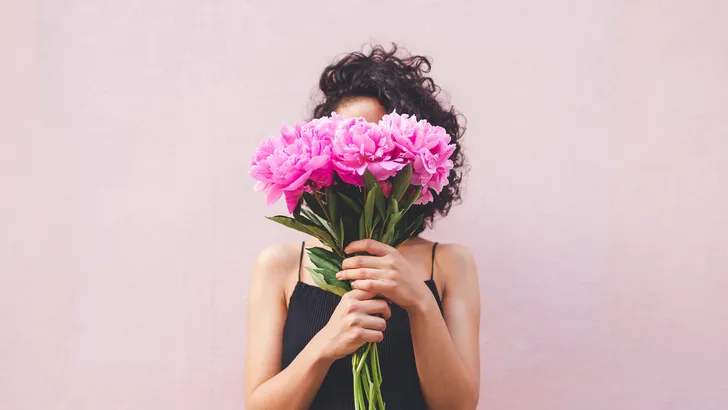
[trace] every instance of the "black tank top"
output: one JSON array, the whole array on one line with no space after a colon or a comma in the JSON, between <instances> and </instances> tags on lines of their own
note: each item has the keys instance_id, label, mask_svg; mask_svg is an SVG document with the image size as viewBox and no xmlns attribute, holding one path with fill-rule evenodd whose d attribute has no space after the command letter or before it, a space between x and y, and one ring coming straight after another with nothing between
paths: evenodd
<instances>
[{"instance_id":1,"label":"black tank top","mask_svg":"<svg viewBox=\"0 0 728 410\"><path fill-rule=\"evenodd\" d=\"M388 410L426 410L426 406L417 372L408 316L407 311L395 304L391 304L391 315L384 333L384 340L378 344L383 381L381 388L384 401ZM299 263L299 279L291 296L283 332L282 357L282 368L286 368L304 348L315 335L326 325L342 297L300 281L301 263ZM333 362L310 408L314 410L343 410L354 409L353 398L353 383L351 369L351 355ZM425 282L431 291L442 312L442 307L440 297L434 281L434 258L437 242L432 247L432 267L430 279ZM301 262L303 257L304 245L302 243Z\"/></svg>"}]
</instances>

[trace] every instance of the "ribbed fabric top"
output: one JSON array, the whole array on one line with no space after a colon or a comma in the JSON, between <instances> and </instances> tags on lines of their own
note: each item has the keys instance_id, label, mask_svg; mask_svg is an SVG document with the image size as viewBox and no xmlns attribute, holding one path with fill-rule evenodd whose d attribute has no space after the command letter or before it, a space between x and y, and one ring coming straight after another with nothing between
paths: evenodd
<instances>
[{"instance_id":1,"label":"ribbed fabric top","mask_svg":"<svg viewBox=\"0 0 728 410\"><path fill-rule=\"evenodd\" d=\"M391 318L387 322L383 341L378 344L383 381L382 386L382 395L388 410L425 410L426 407L417 371L407 311L395 304L391 304ZM291 296L283 332L282 359L282 368L286 368L322 328L327 324L342 297L301 281L299 265L299 280ZM351 369L351 355L333 362L310 408L314 410L343 410L354 409L353 396L353 383ZM433 277L436 242L432 250L432 270L430 279L425 281L442 312L441 300ZM302 255L305 247L302 243Z\"/></svg>"}]
</instances>

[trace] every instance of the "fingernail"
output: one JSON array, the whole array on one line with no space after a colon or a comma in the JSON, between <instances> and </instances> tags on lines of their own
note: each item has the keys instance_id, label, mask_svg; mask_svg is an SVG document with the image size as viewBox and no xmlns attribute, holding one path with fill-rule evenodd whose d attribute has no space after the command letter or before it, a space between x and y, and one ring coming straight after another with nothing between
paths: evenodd
<instances>
[{"instance_id":1,"label":"fingernail","mask_svg":"<svg viewBox=\"0 0 728 410\"><path fill-rule=\"evenodd\" d=\"M336 275L337 279L341 279L342 274L341 272L337 272Z\"/></svg>"}]
</instances>

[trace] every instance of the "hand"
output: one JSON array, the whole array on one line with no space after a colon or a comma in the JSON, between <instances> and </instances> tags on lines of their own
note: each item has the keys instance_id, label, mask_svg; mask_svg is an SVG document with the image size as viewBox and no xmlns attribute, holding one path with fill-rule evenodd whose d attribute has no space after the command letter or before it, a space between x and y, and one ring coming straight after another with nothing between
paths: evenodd
<instances>
[{"instance_id":1,"label":"hand","mask_svg":"<svg viewBox=\"0 0 728 410\"><path fill-rule=\"evenodd\" d=\"M372 292L392 301L408 311L418 306L422 300L426 300L430 293L423 281L417 278L413 271L412 266L408 263L397 249L383 243L370 239L366 239L353 242L345 249L346 253L366 252L373 256L356 256L345 259L342 265L342 271L336 274L339 280L351 280L352 288Z\"/></svg>"},{"instance_id":2,"label":"hand","mask_svg":"<svg viewBox=\"0 0 728 410\"><path fill-rule=\"evenodd\" d=\"M387 319L391 316L391 311L387 301L373 299L377 294L355 289L344 294L326 326L317 335L317 339L323 343L323 356L331 360L336 360L354 352L364 344L368 342L378 342L382 341ZM378 314L382 316L374 316Z\"/></svg>"}]
</instances>

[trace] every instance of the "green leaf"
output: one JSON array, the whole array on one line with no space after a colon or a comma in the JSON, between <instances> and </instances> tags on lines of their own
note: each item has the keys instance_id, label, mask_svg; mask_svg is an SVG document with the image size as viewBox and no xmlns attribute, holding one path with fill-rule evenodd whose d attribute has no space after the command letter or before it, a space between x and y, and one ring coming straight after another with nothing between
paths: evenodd
<instances>
[{"instance_id":1,"label":"green leaf","mask_svg":"<svg viewBox=\"0 0 728 410\"><path fill-rule=\"evenodd\" d=\"M315 272L320 275L327 285L330 285L345 291L351 290L350 282L338 280L335 275L340 271L343 258L337 254L333 252L320 247L313 247L307 249L310 258L312 262L317 268Z\"/></svg>"},{"instance_id":2,"label":"green leaf","mask_svg":"<svg viewBox=\"0 0 728 410\"><path fill-rule=\"evenodd\" d=\"M298 200L297 205L292 214L295 220L297 216L301 214L300 213L302 207L303 199L301 195Z\"/></svg>"},{"instance_id":3,"label":"green leaf","mask_svg":"<svg viewBox=\"0 0 728 410\"><path fill-rule=\"evenodd\" d=\"M366 169L364 174L366 187L368 192L375 188L378 184L375 177L373 175L368 169Z\"/></svg>"},{"instance_id":4,"label":"green leaf","mask_svg":"<svg viewBox=\"0 0 728 410\"><path fill-rule=\"evenodd\" d=\"M362 239L366 237L365 215L366 214L362 213L359 219L359 234L358 239Z\"/></svg>"},{"instance_id":5,"label":"green leaf","mask_svg":"<svg viewBox=\"0 0 728 410\"><path fill-rule=\"evenodd\" d=\"M373 229L374 208L376 197L376 190L370 190L367 196L365 204L365 213L364 211L366 225L365 223L367 237L369 237Z\"/></svg>"},{"instance_id":6,"label":"green leaf","mask_svg":"<svg viewBox=\"0 0 728 410\"><path fill-rule=\"evenodd\" d=\"M376 214L374 217L372 225L372 229L370 233L370 238L378 239L374 234L379 223L382 222L382 219L379 214Z\"/></svg>"},{"instance_id":7,"label":"green leaf","mask_svg":"<svg viewBox=\"0 0 728 410\"><path fill-rule=\"evenodd\" d=\"M388 202L387 213L389 214L393 214L398 212L399 210L399 206L398 199L395 199L393 195L390 195Z\"/></svg>"},{"instance_id":8,"label":"green leaf","mask_svg":"<svg viewBox=\"0 0 728 410\"><path fill-rule=\"evenodd\" d=\"M309 210L303 209L303 213L296 216L296 220L305 226L311 228L307 233L319 239L323 243L330 247L334 248L336 243L335 239L327 227L328 225L326 222ZM307 218L314 218L312 220Z\"/></svg>"},{"instance_id":9,"label":"green leaf","mask_svg":"<svg viewBox=\"0 0 728 410\"><path fill-rule=\"evenodd\" d=\"M319 247L313 247L306 250L310 253L309 254L313 253L316 257L327 260L334 264L336 267L337 271L341 270L341 266L344 259L338 254L333 251L329 250Z\"/></svg>"},{"instance_id":10,"label":"green leaf","mask_svg":"<svg viewBox=\"0 0 728 410\"><path fill-rule=\"evenodd\" d=\"M341 248L342 249L344 249L346 245L345 226L343 218L340 218L338 223L339 227L339 237Z\"/></svg>"},{"instance_id":11,"label":"green leaf","mask_svg":"<svg viewBox=\"0 0 728 410\"><path fill-rule=\"evenodd\" d=\"M337 201L337 197L334 193L331 187L327 187L325 191L326 201L330 219L331 219L332 223L336 224L339 219L338 216Z\"/></svg>"},{"instance_id":12,"label":"green leaf","mask_svg":"<svg viewBox=\"0 0 728 410\"><path fill-rule=\"evenodd\" d=\"M316 285L320 288L326 291L342 296L348 291L338 286L329 284L325 279L324 274L319 270L321 269L306 267L313 280Z\"/></svg>"},{"instance_id":13,"label":"green leaf","mask_svg":"<svg viewBox=\"0 0 728 410\"><path fill-rule=\"evenodd\" d=\"M386 244L391 244L391 243L395 237L395 235L397 224L400 220L404 213L402 212L397 212L392 214L391 214L388 220L384 230L384 234L381 241Z\"/></svg>"},{"instance_id":14,"label":"green leaf","mask_svg":"<svg viewBox=\"0 0 728 410\"><path fill-rule=\"evenodd\" d=\"M337 192L338 197L346 203L353 211L357 213L357 214L362 212L362 208L358 201L353 199L346 195L342 193Z\"/></svg>"},{"instance_id":15,"label":"green leaf","mask_svg":"<svg viewBox=\"0 0 728 410\"><path fill-rule=\"evenodd\" d=\"M413 165L410 163L401 170L396 174L393 180L392 192L391 194L397 201L401 200L411 183L411 179L413 171Z\"/></svg>"},{"instance_id":16,"label":"green leaf","mask_svg":"<svg viewBox=\"0 0 728 410\"><path fill-rule=\"evenodd\" d=\"M323 237L325 238L329 236L327 232L318 227L310 225L305 224L293 218L280 215L276 215L278 216L266 217L266 218L290 228L316 237L320 239Z\"/></svg>"},{"instance_id":17,"label":"green leaf","mask_svg":"<svg viewBox=\"0 0 728 410\"><path fill-rule=\"evenodd\" d=\"M412 237L413 233L421 226L424 218L424 215L421 214L402 232L399 234L392 245L395 248L402 244L403 242Z\"/></svg>"},{"instance_id":18,"label":"green leaf","mask_svg":"<svg viewBox=\"0 0 728 410\"><path fill-rule=\"evenodd\" d=\"M352 288L348 281L342 281L336 278L336 272L326 272L323 276L327 283L340 289L342 289L346 292L352 290Z\"/></svg>"},{"instance_id":19,"label":"green leaf","mask_svg":"<svg viewBox=\"0 0 728 410\"><path fill-rule=\"evenodd\" d=\"M386 199L380 185L376 183L376 187L374 188L375 196L375 205L380 215L385 218L387 214L385 209Z\"/></svg>"},{"instance_id":20,"label":"green leaf","mask_svg":"<svg viewBox=\"0 0 728 410\"><path fill-rule=\"evenodd\" d=\"M304 201L311 211L325 219L325 214L323 210L318 202L315 198L314 195L308 192L304 192L302 196Z\"/></svg>"},{"instance_id":21,"label":"green leaf","mask_svg":"<svg viewBox=\"0 0 728 410\"><path fill-rule=\"evenodd\" d=\"M329 271L333 271L335 275L335 273L341 270L341 265L337 266L335 262L333 261L319 256L309 250L309 255L311 262L318 267L325 269Z\"/></svg>"},{"instance_id":22,"label":"green leaf","mask_svg":"<svg viewBox=\"0 0 728 410\"><path fill-rule=\"evenodd\" d=\"M318 225L324 228L328 232L332 239L336 239L336 233L325 218L318 215L308 210L304 209L301 212L308 218L313 221Z\"/></svg>"}]
</instances>

